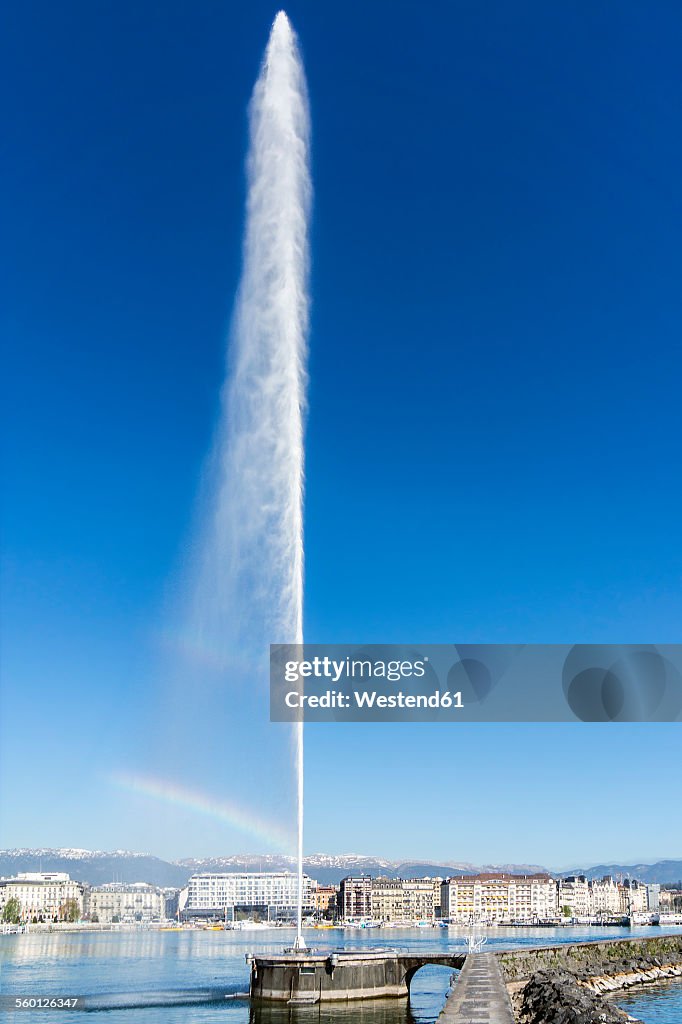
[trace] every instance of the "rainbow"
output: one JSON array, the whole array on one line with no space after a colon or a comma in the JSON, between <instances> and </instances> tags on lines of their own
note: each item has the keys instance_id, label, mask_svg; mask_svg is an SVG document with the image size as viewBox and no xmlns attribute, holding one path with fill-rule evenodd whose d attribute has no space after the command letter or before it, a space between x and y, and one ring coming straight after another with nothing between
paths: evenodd
<instances>
[{"instance_id":1,"label":"rainbow","mask_svg":"<svg viewBox=\"0 0 682 1024\"><path fill-rule=\"evenodd\" d=\"M225 822L238 830L264 840L270 845L284 852L291 852L293 845L292 834L276 823L264 819L231 801L219 800L205 793L181 785L170 780L147 776L116 772L109 775L109 781L118 788L128 792L158 800L177 807L181 807L213 819Z\"/></svg>"}]
</instances>

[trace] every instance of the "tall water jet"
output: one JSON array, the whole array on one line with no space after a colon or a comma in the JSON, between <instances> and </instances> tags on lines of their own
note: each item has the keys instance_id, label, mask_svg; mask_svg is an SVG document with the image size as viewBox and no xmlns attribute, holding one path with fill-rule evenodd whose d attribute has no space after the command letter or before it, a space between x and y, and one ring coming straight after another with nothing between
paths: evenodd
<instances>
[{"instance_id":1,"label":"tall water jet","mask_svg":"<svg viewBox=\"0 0 682 1024\"><path fill-rule=\"evenodd\" d=\"M269 643L303 643L303 539L304 427L309 300L308 291L308 224L311 201L309 162L310 123L306 84L295 35L284 11L274 19L260 74L250 103L250 143L247 167L248 189L242 272L232 326L227 379L223 391L222 413L210 473L212 480L208 522L202 539L193 613L193 641L217 659L226 676L250 674L254 661L264 667ZM294 724L297 817L298 902L296 947L305 948L302 933L303 862L303 725Z\"/></svg>"}]
</instances>

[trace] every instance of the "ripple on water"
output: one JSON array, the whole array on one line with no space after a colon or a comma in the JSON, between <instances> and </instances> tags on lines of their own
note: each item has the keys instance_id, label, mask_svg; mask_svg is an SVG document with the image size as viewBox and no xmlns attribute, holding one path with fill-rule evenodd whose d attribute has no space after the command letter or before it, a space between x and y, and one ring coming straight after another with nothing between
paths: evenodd
<instances>
[{"instance_id":1,"label":"ripple on water","mask_svg":"<svg viewBox=\"0 0 682 1024\"><path fill-rule=\"evenodd\" d=\"M648 1024L682 1024L682 980L661 983L617 998L617 1004L630 1015Z\"/></svg>"},{"instance_id":2,"label":"ripple on water","mask_svg":"<svg viewBox=\"0 0 682 1024\"><path fill-rule=\"evenodd\" d=\"M190 1003L191 994L202 990L238 992L249 986L245 952L275 952L291 942L291 931L249 932L188 931L166 932L39 933L17 936L0 936L1 994L99 996L103 1005L108 994L125 1000L128 1007L103 1010L96 1018L103 1024L312 1024L310 1010L294 1012L283 1006L250 1008L247 1001ZM405 1001L379 1000L345 1006L330 1005L315 1008L314 1024L433 1024L443 1004L452 970L427 965L415 975L409 1007ZM446 951L461 950L468 929L375 929L365 932L338 929L307 934L309 944L319 949L387 947ZM633 936L631 930L586 928L538 929L497 928L486 931L490 951L514 947ZM682 1024L682 983L677 982L621 997L628 1012L649 1024ZM49 1022L43 1012L21 1011L20 1024L86 1024L83 1013L64 1011ZM9 1024L10 1014L0 1015L1 1024ZM652 929L637 929L637 934L652 935ZM172 1005L176 995L185 1005ZM159 992L168 997L160 1006ZM682 927L669 931L682 934Z\"/></svg>"}]
</instances>

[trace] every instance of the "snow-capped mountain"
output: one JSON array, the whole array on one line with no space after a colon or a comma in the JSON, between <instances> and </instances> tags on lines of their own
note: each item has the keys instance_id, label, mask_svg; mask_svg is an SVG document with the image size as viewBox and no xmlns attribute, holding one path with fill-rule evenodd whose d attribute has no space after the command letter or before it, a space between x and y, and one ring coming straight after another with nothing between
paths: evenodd
<instances>
[{"instance_id":1,"label":"snow-capped mountain","mask_svg":"<svg viewBox=\"0 0 682 1024\"><path fill-rule=\"evenodd\" d=\"M295 859L291 856L276 854L230 854L205 858L185 858L175 861L166 861L151 854L125 850L95 851L76 848L23 848L0 850L0 876L10 876L22 871L64 871L83 883L98 884L113 881L139 882L143 881L162 886L184 886L191 874L202 872L276 871L295 869ZM533 873L548 870L537 864L512 864L480 865L459 861L402 861L351 853L345 854L316 853L304 858L304 871L321 884L337 884L345 876L351 874L366 874L393 877L432 877L485 872ZM682 876L682 860L666 860L651 864L626 865L612 864L580 869L576 872L550 872L556 875L579 873L592 877L608 874L632 877L644 882L674 882Z\"/></svg>"},{"instance_id":2,"label":"snow-capped mountain","mask_svg":"<svg viewBox=\"0 0 682 1024\"><path fill-rule=\"evenodd\" d=\"M43 848L31 849L0 850L0 876L8 876L27 871L50 871L66 872L74 879L94 885L114 881L136 882L147 881L160 886L181 886L185 884L190 872L184 868L148 854L125 850L107 851L93 851L76 848Z\"/></svg>"}]
</instances>

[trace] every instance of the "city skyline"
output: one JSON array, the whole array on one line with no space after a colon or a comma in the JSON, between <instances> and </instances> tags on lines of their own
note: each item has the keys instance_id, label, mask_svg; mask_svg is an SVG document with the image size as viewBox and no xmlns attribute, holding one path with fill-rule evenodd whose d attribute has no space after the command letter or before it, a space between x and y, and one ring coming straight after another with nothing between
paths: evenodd
<instances>
[{"instance_id":1,"label":"city skyline","mask_svg":"<svg viewBox=\"0 0 682 1024\"><path fill-rule=\"evenodd\" d=\"M302 877L304 892L299 896L297 872L237 872L197 871L187 877L184 885L161 885L144 881L93 884L85 878L74 879L66 872L21 872L9 877L0 877L0 920L5 924L87 921L92 924L158 924L170 918L187 924L220 920L225 927L255 913L268 924L288 924L295 916L299 897L306 917L362 925L368 921L389 926L443 920L453 924L557 924L567 918L585 923L623 925L625 915L629 924L679 924L681 895L678 887L607 876L589 878L578 874L557 878L546 872L482 872L469 874L381 876L347 874L336 884L320 884L305 872Z\"/></svg>"},{"instance_id":2,"label":"city skyline","mask_svg":"<svg viewBox=\"0 0 682 1024\"><path fill-rule=\"evenodd\" d=\"M444 5L436 11L387 3L346 5L343 18L305 0L287 8L301 42L310 89L314 190L310 391L306 440L305 633L310 642L675 642L682 617L678 395L681 303L676 274L682 218L677 200L682 157L678 128L680 11L645 11L633 3L576 13L533 1L517 10ZM4 314L6 435L0 707L0 845L152 848L168 855L254 847L294 849L290 730L271 725L260 665L226 681L209 646L191 642L179 621L202 478L217 419L227 331L241 260L247 104L275 9L270 5L167 4L163 12L125 0L109 10L76 0L65 10L41 0L13 10L3 68L20 100L9 112L5 220L11 257ZM573 725L353 725L306 727L306 849L387 847L404 858L427 841L436 861L455 848L472 861L521 862L529 848L547 865L656 860L658 851L682 850L682 824L671 811L679 784L679 723Z\"/></svg>"}]
</instances>

